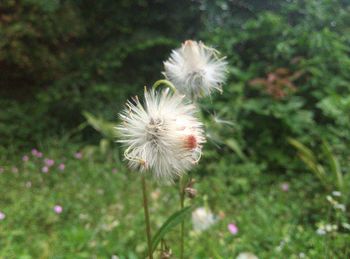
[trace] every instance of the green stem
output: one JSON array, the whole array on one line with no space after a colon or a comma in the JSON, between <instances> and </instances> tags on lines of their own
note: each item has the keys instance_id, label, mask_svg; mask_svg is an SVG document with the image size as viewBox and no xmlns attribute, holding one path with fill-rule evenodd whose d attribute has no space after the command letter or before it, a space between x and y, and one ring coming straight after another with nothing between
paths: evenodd
<instances>
[{"instance_id":1,"label":"green stem","mask_svg":"<svg viewBox=\"0 0 350 259\"><path fill-rule=\"evenodd\" d=\"M149 216L148 204L147 197L146 181L144 175L142 175L141 178L143 194L143 203L145 219L146 227L147 242L148 246L149 259L153 259L152 247L151 240L151 232Z\"/></svg>"},{"instance_id":2,"label":"green stem","mask_svg":"<svg viewBox=\"0 0 350 259\"><path fill-rule=\"evenodd\" d=\"M176 89L174 85L169 81L165 79L162 79L157 81L153 84L152 89L155 90L161 85L164 85L168 87L175 93L176 91Z\"/></svg>"},{"instance_id":3,"label":"green stem","mask_svg":"<svg viewBox=\"0 0 350 259\"><path fill-rule=\"evenodd\" d=\"M180 199L180 203L181 211L184 207L185 194L184 189L184 177L181 177L179 180L179 189ZM184 221L181 222L180 239L180 259L183 259L184 257Z\"/></svg>"}]
</instances>

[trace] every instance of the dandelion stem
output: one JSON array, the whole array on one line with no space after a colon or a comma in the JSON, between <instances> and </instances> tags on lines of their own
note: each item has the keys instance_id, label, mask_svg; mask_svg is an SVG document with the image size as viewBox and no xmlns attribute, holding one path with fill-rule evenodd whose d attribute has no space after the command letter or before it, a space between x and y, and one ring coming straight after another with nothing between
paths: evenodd
<instances>
[{"instance_id":1,"label":"dandelion stem","mask_svg":"<svg viewBox=\"0 0 350 259\"><path fill-rule=\"evenodd\" d=\"M184 202L185 196L184 187L185 189L184 178L186 177L181 177L179 180L179 186L180 202L180 206L182 210L184 207ZM183 259L184 257L184 221L181 222L180 237L180 259Z\"/></svg>"},{"instance_id":2,"label":"dandelion stem","mask_svg":"<svg viewBox=\"0 0 350 259\"><path fill-rule=\"evenodd\" d=\"M152 89L155 90L161 85L164 85L170 88L173 92L174 94L176 91L176 89L174 85L169 81L165 79L162 79L157 81L153 84Z\"/></svg>"},{"instance_id":3,"label":"dandelion stem","mask_svg":"<svg viewBox=\"0 0 350 259\"><path fill-rule=\"evenodd\" d=\"M146 181L144 175L141 176L143 195L143 203L145 219L146 227L147 242L148 246L149 259L153 259L152 247L151 240L151 232L149 216L148 203L147 196Z\"/></svg>"}]
</instances>

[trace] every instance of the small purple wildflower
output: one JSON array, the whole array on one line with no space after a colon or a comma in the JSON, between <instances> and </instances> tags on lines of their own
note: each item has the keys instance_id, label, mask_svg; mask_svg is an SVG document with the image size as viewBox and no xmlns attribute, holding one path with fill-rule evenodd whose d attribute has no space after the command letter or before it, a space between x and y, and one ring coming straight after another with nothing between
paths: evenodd
<instances>
[{"instance_id":1,"label":"small purple wildflower","mask_svg":"<svg viewBox=\"0 0 350 259\"><path fill-rule=\"evenodd\" d=\"M49 167L48 166L44 166L43 168L42 166L42 172L44 173L48 173L49 171Z\"/></svg>"},{"instance_id":2,"label":"small purple wildflower","mask_svg":"<svg viewBox=\"0 0 350 259\"><path fill-rule=\"evenodd\" d=\"M6 215L2 212L0 210L0 220L4 220L6 217Z\"/></svg>"},{"instance_id":3,"label":"small purple wildflower","mask_svg":"<svg viewBox=\"0 0 350 259\"><path fill-rule=\"evenodd\" d=\"M76 152L74 155L75 158L78 159L82 159L82 153L80 152Z\"/></svg>"},{"instance_id":4,"label":"small purple wildflower","mask_svg":"<svg viewBox=\"0 0 350 259\"><path fill-rule=\"evenodd\" d=\"M228 227L227 225L229 231L232 235L236 235L238 232L238 228L235 224L231 223L229 225L228 223Z\"/></svg>"},{"instance_id":5,"label":"small purple wildflower","mask_svg":"<svg viewBox=\"0 0 350 259\"><path fill-rule=\"evenodd\" d=\"M45 165L49 167L53 166L55 162L53 159L51 159L45 158L44 161Z\"/></svg>"},{"instance_id":6,"label":"small purple wildflower","mask_svg":"<svg viewBox=\"0 0 350 259\"><path fill-rule=\"evenodd\" d=\"M42 153L37 150L38 149L33 148L31 151L31 154L35 157L40 158L44 155Z\"/></svg>"},{"instance_id":7,"label":"small purple wildflower","mask_svg":"<svg viewBox=\"0 0 350 259\"><path fill-rule=\"evenodd\" d=\"M62 163L61 164L60 163L58 167L60 171L64 171L65 167L65 165L66 164Z\"/></svg>"},{"instance_id":8,"label":"small purple wildflower","mask_svg":"<svg viewBox=\"0 0 350 259\"><path fill-rule=\"evenodd\" d=\"M24 155L22 158L22 161L25 162L29 161L29 156L28 155Z\"/></svg>"},{"instance_id":9,"label":"small purple wildflower","mask_svg":"<svg viewBox=\"0 0 350 259\"><path fill-rule=\"evenodd\" d=\"M61 214L63 210L62 206L58 205L55 205L54 208L54 212L57 214Z\"/></svg>"},{"instance_id":10,"label":"small purple wildflower","mask_svg":"<svg viewBox=\"0 0 350 259\"><path fill-rule=\"evenodd\" d=\"M289 184L285 182L283 183L282 183L280 187L282 191L287 192L289 191Z\"/></svg>"}]
</instances>

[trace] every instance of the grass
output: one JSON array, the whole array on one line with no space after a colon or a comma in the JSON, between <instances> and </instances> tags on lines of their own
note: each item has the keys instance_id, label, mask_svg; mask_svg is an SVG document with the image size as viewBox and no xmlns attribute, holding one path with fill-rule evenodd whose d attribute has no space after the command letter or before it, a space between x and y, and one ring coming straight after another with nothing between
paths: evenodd
<instances>
[{"instance_id":1,"label":"grass","mask_svg":"<svg viewBox=\"0 0 350 259\"><path fill-rule=\"evenodd\" d=\"M114 150L106 157L97 154L89 156L87 151L80 160L74 157L75 152L81 150L80 146L51 144L42 147L44 157L54 159L55 163L46 174L42 172L43 158L36 158L29 154L29 161L23 162L21 158L24 153L8 156L2 155L0 165L6 169L0 176L0 211L6 214L6 218L0 221L0 258L110 258L114 255L124 258L142 258L146 251L146 242L140 180L138 175L126 169ZM185 222L185 258L233 258L243 251L251 252L262 258L333 258L346 258L350 253L346 247L350 242L349 232L343 229L324 235L318 235L316 231L318 222L335 222L340 218L326 199L326 194L315 178L309 173L282 174L278 175L258 170L251 170L253 165L247 164L227 172L205 168L205 160L201 169L211 172L205 175L198 172L191 174L197 179L196 188L200 194L191 202L196 207L208 206L219 218L218 222L206 231L199 233L193 232L190 217ZM162 186L153 182L148 177L151 222L154 232L169 216L179 208L179 202L177 186ZM179 229L175 229L167 237L167 242L176 258L179 253ZM235 223L239 229L238 235L232 235L227 228L228 223ZM61 214L54 213L55 204L64 207ZM284 192L281 187L282 182L288 182L289 190ZM59 163L65 163L65 168L62 172L58 168ZM13 172L13 167L17 167L19 172Z\"/></svg>"}]
</instances>

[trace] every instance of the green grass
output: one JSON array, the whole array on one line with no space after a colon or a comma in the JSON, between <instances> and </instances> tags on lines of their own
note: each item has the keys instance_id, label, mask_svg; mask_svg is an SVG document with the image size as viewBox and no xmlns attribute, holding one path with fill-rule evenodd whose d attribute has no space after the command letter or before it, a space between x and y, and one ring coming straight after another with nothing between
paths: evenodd
<instances>
[{"instance_id":1,"label":"green grass","mask_svg":"<svg viewBox=\"0 0 350 259\"><path fill-rule=\"evenodd\" d=\"M28 162L21 161L22 153L8 157L2 156L0 163L6 170L0 176L0 211L6 214L6 218L0 222L0 258L109 258L113 255L117 255L121 258L143 258L146 248L140 179L136 173L129 172L116 155L110 155L106 158L97 154L89 156L85 153L81 160L75 158L74 153L79 150L80 146L48 144L42 148L44 156L55 160L55 164L47 174L41 172L44 159L31 157ZM267 172L254 171L251 164L238 165L228 172L218 172L211 168L205 168L205 157L201 166L209 172L206 176L195 171L192 175L197 180L196 187L200 193L195 199L186 203L192 203L194 207L209 206L215 215L220 215L220 220L208 230L199 234L193 232L190 218L185 220L186 231L185 248L186 258L235 258L240 252L249 251L262 258L300 258L304 253L306 258L346 258L350 253L346 247L350 242L349 231L342 229L330 234L322 236L316 234L318 222L337 222L339 217L326 200L326 195L314 177L308 173L282 174L278 175ZM180 207L176 186L162 186L148 179L150 193L150 210L153 232L174 212ZM179 242L179 229L174 229L167 237L167 243L173 251L174 258L178 258ZM227 229L227 224L234 222L239 229L238 235L232 235ZM280 185L284 180L289 182L289 192L282 191ZM56 205L60 205L64 208L62 214L56 214L52 208ZM57 165L62 162L66 164L65 171L58 170ZM18 174L11 171L15 165L18 169Z\"/></svg>"}]
</instances>

